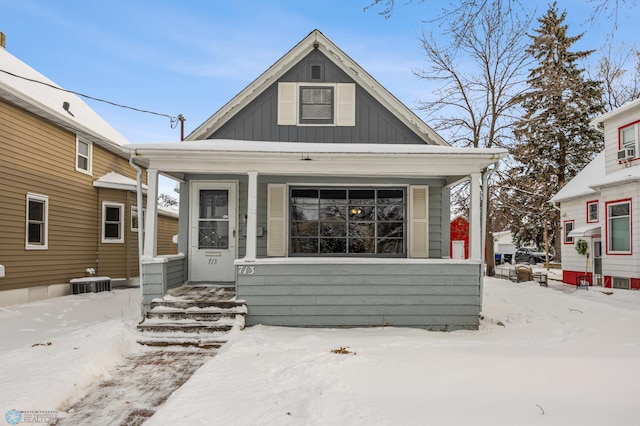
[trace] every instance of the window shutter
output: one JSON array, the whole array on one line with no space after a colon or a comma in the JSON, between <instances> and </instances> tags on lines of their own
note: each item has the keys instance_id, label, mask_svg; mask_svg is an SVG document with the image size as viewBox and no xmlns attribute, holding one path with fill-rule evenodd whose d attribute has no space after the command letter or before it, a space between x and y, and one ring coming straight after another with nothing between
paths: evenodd
<instances>
[{"instance_id":1,"label":"window shutter","mask_svg":"<svg viewBox=\"0 0 640 426\"><path fill-rule=\"evenodd\" d=\"M278 125L297 125L297 85L293 82L280 82L278 85L278 108L277 115Z\"/></svg>"},{"instance_id":2,"label":"window shutter","mask_svg":"<svg viewBox=\"0 0 640 426\"><path fill-rule=\"evenodd\" d=\"M428 205L428 186L410 186L410 194L409 239L409 257L414 258L427 258L429 249L428 244L429 240Z\"/></svg>"},{"instance_id":3,"label":"window shutter","mask_svg":"<svg viewBox=\"0 0 640 426\"><path fill-rule=\"evenodd\" d=\"M355 126L355 119L356 87L355 83L339 83L336 87L336 126Z\"/></svg>"},{"instance_id":4,"label":"window shutter","mask_svg":"<svg viewBox=\"0 0 640 426\"><path fill-rule=\"evenodd\" d=\"M287 227L286 218L287 193L286 184L268 184L267 231L267 256L286 256L286 231Z\"/></svg>"}]
</instances>

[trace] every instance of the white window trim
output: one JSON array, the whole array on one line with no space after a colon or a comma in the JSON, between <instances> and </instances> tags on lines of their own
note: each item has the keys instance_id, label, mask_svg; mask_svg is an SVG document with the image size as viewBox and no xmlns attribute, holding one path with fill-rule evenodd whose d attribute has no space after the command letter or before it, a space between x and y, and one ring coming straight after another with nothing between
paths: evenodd
<instances>
[{"instance_id":1,"label":"white window trim","mask_svg":"<svg viewBox=\"0 0 640 426\"><path fill-rule=\"evenodd\" d=\"M635 150L634 158L640 158L640 122L633 123L621 126L618 130L619 144L619 149L632 148ZM624 130L628 129L631 128L634 136L634 140L632 144L625 145L623 139L623 134Z\"/></svg>"},{"instance_id":2,"label":"white window trim","mask_svg":"<svg viewBox=\"0 0 640 426\"><path fill-rule=\"evenodd\" d=\"M631 255L633 248L633 235L632 204L632 200L622 200L610 202L606 204L606 216L607 238L606 245L607 255ZM629 204L629 216L616 216L612 218L623 217L628 217L629 223L629 250L620 250L616 251L611 248L612 239L610 220L611 222L612 217L610 214L610 207L622 204Z\"/></svg>"},{"instance_id":3,"label":"white window trim","mask_svg":"<svg viewBox=\"0 0 640 426\"><path fill-rule=\"evenodd\" d=\"M125 205L122 203L104 201L102 204L102 215L101 219L102 224L101 229L101 243L124 243L124 211ZM119 220L120 226L120 233L119 238L105 238L106 212L107 207L118 207L120 210L120 216Z\"/></svg>"},{"instance_id":4,"label":"white window trim","mask_svg":"<svg viewBox=\"0 0 640 426\"><path fill-rule=\"evenodd\" d=\"M81 141L76 135L76 155L74 160L75 162L75 170L85 174L92 175L92 156L93 146L92 142L86 141ZM79 148L80 142L88 145L87 166L88 166L87 170L78 167L78 157L80 156L85 157L84 154L81 154Z\"/></svg>"},{"instance_id":5,"label":"white window trim","mask_svg":"<svg viewBox=\"0 0 640 426\"><path fill-rule=\"evenodd\" d=\"M140 219L138 216L138 211L137 206L133 205L131 205L130 216L130 228L131 232L138 232L139 227L140 223ZM138 227L134 227L134 225L133 221L134 217L138 217ZM142 216L143 216L142 220L144 220L144 216L147 210L143 208L143 212Z\"/></svg>"},{"instance_id":6,"label":"white window trim","mask_svg":"<svg viewBox=\"0 0 640 426\"><path fill-rule=\"evenodd\" d=\"M26 203L25 226L25 250L48 250L48 231L49 213L48 215L49 200L48 196L38 194L30 193L26 193ZM44 215L43 244L29 244L29 200L35 200L44 202Z\"/></svg>"},{"instance_id":7,"label":"white window trim","mask_svg":"<svg viewBox=\"0 0 640 426\"><path fill-rule=\"evenodd\" d=\"M278 125L291 125L301 127L351 127L355 126L355 121L356 87L355 83L325 83L313 81L307 82L278 82L278 98L277 107ZM333 110L333 123L300 123L300 98L299 93L301 87L330 87L334 89Z\"/></svg>"}]
</instances>

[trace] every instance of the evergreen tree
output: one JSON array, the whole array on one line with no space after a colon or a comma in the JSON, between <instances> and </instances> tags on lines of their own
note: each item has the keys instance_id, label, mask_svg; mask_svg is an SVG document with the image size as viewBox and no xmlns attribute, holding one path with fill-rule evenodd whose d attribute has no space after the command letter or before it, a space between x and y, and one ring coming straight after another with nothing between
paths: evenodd
<instances>
[{"instance_id":1,"label":"evergreen tree","mask_svg":"<svg viewBox=\"0 0 640 426\"><path fill-rule=\"evenodd\" d=\"M513 206L528 206L521 212L512 211L514 219L512 226L516 241L521 244L532 243L543 247L547 228L550 244L556 247L556 256L560 255L560 231L558 213L547 201L570 179L589 163L597 153L603 149L603 136L589 125L590 119L603 112L601 83L587 78L577 63L590 55L593 51L571 51L571 46L583 36L567 36L566 11L559 15L555 2L539 20L540 26L530 37L532 41L527 51L538 65L531 70L527 80L528 90L516 99L525 112L516 123L514 130L516 140L510 152L517 164L511 171L508 185L512 190Z\"/></svg>"}]
</instances>

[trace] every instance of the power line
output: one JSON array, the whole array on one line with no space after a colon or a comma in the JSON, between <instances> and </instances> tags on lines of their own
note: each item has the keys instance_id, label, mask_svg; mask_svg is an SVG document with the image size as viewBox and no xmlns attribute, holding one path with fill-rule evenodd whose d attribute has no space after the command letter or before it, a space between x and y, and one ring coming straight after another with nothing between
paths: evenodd
<instances>
[{"instance_id":1,"label":"power line","mask_svg":"<svg viewBox=\"0 0 640 426\"><path fill-rule=\"evenodd\" d=\"M180 114L177 117L162 113L155 112L125 105L120 104L110 101L95 97L71 90L65 89L48 83L22 76L0 69L0 72L28 81L46 86L58 90L79 96L118 107L133 110L139 112L170 118L170 125L172 129L175 128L179 120Z\"/></svg>"}]
</instances>

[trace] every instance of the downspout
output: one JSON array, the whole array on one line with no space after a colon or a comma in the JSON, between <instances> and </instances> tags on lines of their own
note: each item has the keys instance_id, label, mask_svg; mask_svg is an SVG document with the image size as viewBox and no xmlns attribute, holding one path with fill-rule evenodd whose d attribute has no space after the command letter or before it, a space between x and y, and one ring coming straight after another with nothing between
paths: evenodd
<instances>
[{"instance_id":1,"label":"downspout","mask_svg":"<svg viewBox=\"0 0 640 426\"><path fill-rule=\"evenodd\" d=\"M481 247L482 253L481 257L482 261L481 263L480 286L480 306L481 318L482 316L483 297L484 285L484 280L486 264L486 246L485 248L486 240L487 218L488 188L488 179L498 169L498 161L492 164L494 167L490 169L487 167L482 174L482 196L481 219Z\"/></svg>"},{"instance_id":2,"label":"downspout","mask_svg":"<svg viewBox=\"0 0 640 426\"><path fill-rule=\"evenodd\" d=\"M137 171L136 180L136 200L138 216L138 253L139 275L139 283L141 295L141 301L144 301L144 288L143 283L142 262L144 235L144 225L142 183L142 169L134 163L133 155L129 160L129 165Z\"/></svg>"}]
</instances>

